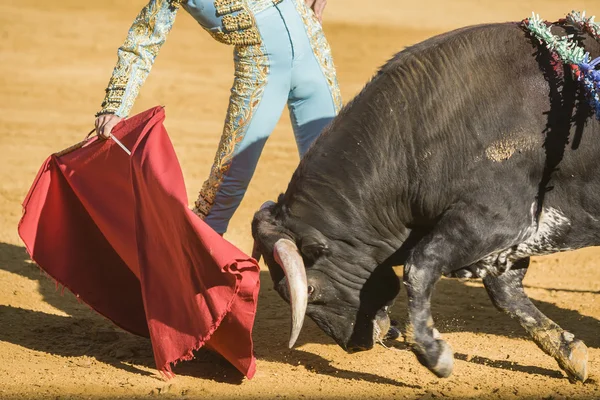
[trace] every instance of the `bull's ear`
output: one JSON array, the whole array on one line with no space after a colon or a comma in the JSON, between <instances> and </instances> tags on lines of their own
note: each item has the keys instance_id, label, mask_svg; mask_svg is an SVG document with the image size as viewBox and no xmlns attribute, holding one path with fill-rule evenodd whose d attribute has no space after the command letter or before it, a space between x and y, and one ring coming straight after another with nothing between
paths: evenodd
<instances>
[{"instance_id":1,"label":"bull's ear","mask_svg":"<svg viewBox=\"0 0 600 400\"><path fill-rule=\"evenodd\" d=\"M329 255L329 248L325 242L314 236L307 236L302 239L301 244L301 252L304 257L312 262L314 262L321 257Z\"/></svg>"}]
</instances>

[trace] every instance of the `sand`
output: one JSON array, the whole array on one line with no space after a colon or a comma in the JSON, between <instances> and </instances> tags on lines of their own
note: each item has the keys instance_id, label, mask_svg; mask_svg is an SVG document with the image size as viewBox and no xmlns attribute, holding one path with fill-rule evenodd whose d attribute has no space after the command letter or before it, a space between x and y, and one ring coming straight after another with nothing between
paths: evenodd
<instances>
[{"instance_id":1,"label":"sand","mask_svg":"<svg viewBox=\"0 0 600 400\"><path fill-rule=\"evenodd\" d=\"M446 398L600 398L600 286L595 261L600 254L597 248L534 259L526 280L526 290L542 311L589 345L591 379L585 384L571 384L552 359L536 347L516 322L494 309L480 284L443 280L437 286L433 308L437 326L455 351L456 361L452 377L438 380L421 365L400 339L360 354L348 355L308 319L295 349L287 350L289 308L271 288L268 273L264 270L255 330L258 373L250 382L219 357L201 350L196 360L176 366L176 379L164 382L155 370L149 341L123 332L66 293L62 293L29 259L16 231L23 199L41 163L50 154L80 140L91 128L120 45L131 22L145 1L98 0L93 2L66 0L53 2L0 0L0 399L133 398ZM381 64L402 48L444 31L469 24L522 19L534 11L549 19L558 18L573 8L599 12L597 1L573 0L519 1L431 0L416 2L397 0L330 0L325 17L325 29L331 43L345 102L358 92ZM167 125L183 169L191 202L208 174L220 134L232 77L231 48L212 41L187 14L182 11L134 108L135 113L162 103L167 109ZM288 115L284 113L264 152L253 181L226 237L245 251L251 251L249 223L253 213L266 199L274 199L286 186L298 160ZM392 313L400 322L405 320L405 292L401 293Z\"/></svg>"}]
</instances>

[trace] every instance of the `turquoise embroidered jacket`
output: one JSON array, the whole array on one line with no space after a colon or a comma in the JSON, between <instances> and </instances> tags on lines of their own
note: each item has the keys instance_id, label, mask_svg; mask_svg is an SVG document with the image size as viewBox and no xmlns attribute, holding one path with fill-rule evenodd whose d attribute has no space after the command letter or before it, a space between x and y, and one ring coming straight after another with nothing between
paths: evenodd
<instances>
[{"instance_id":1,"label":"turquoise embroidered jacket","mask_svg":"<svg viewBox=\"0 0 600 400\"><path fill-rule=\"evenodd\" d=\"M127 117L150 71L159 51L172 27L178 10L181 6L197 20L199 24L217 40L227 44L242 46L260 44L260 36L253 15L284 0L150 0L135 19L122 46L118 50L118 59L109 82L101 110L95 115L114 114L123 117Z\"/></svg>"}]
</instances>

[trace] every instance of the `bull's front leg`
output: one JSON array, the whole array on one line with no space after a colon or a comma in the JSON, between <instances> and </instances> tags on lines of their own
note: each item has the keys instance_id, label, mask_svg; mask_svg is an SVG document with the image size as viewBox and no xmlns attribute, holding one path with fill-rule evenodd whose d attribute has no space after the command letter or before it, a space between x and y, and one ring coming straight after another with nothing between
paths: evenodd
<instances>
[{"instance_id":1,"label":"bull's front leg","mask_svg":"<svg viewBox=\"0 0 600 400\"><path fill-rule=\"evenodd\" d=\"M524 292L522 282L529 264L529 257L514 264L511 270L499 276L488 275L483 280L486 289L492 301L497 308L507 313L512 317L517 319L530 335L538 346L549 355L555 358L561 368L568 374L570 378L585 381L588 376L587 364L588 354L586 345L580 340L575 339L574 335L566 331L539 311Z\"/></svg>"},{"instance_id":2,"label":"bull's front leg","mask_svg":"<svg viewBox=\"0 0 600 400\"><path fill-rule=\"evenodd\" d=\"M405 339L421 363L439 377L447 377L452 373L454 357L450 346L440 338L439 332L435 329L431 311L431 297L435 283L441 278L443 261L436 252L435 242L428 242L426 246L418 246L405 265L403 279L407 290L409 319L406 328Z\"/></svg>"}]
</instances>

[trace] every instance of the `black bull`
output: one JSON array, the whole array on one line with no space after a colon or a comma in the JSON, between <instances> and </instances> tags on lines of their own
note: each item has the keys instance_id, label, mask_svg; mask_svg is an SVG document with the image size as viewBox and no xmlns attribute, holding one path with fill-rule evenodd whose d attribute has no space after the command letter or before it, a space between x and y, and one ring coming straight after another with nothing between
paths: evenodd
<instances>
[{"instance_id":1,"label":"black bull","mask_svg":"<svg viewBox=\"0 0 600 400\"><path fill-rule=\"evenodd\" d=\"M583 87L555 57L515 23L472 26L436 37L402 51L386 64L322 134L298 165L285 194L275 203L268 203L255 214L252 227L257 254L263 254L278 293L292 305L292 346L300 331L305 314L347 351L370 349L390 327L386 310L401 288L391 266L404 265L403 281L408 294L408 322L404 336L421 363L442 378L451 374L454 354L434 326L429 303L435 285L442 275L481 278L495 306L517 318L541 349L554 357L571 378L587 379L587 347L540 312L525 294L521 283L529 264L529 257L600 244L600 124L594 117ZM552 28L558 35L572 34L594 57L600 55L600 45L587 35L568 26Z\"/></svg>"}]
</instances>

